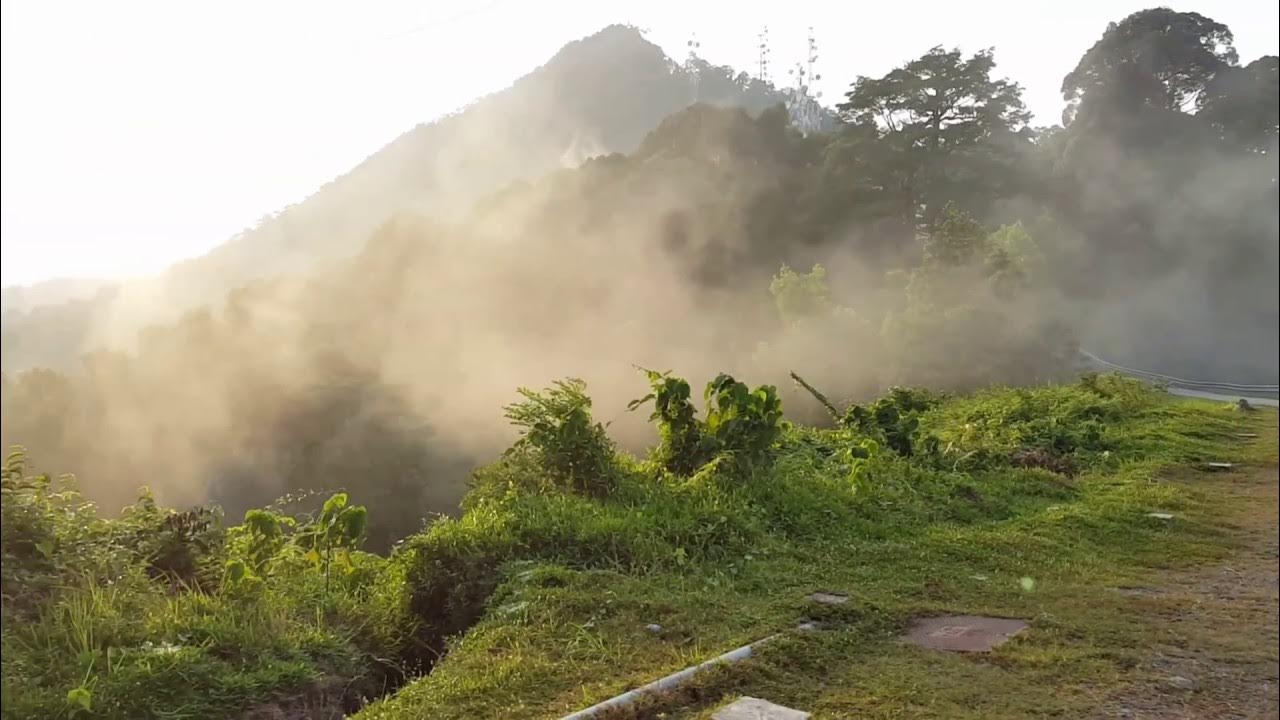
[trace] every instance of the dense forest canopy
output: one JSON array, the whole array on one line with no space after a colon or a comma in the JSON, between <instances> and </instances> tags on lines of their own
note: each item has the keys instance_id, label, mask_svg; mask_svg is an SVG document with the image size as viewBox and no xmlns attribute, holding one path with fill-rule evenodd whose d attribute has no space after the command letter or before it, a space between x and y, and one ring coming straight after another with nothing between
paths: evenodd
<instances>
[{"instance_id":1,"label":"dense forest canopy","mask_svg":"<svg viewBox=\"0 0 1280 720\"><path fill-rule=\"evenodd\" d=\"M708 377L721 370L782 386L793 369L838 398L865 398L894 383L953 388L1042 381L1072 372L1079 341L1114 359L1172 373L1274 383L1277 352L1277 63L1274 55L1239 64L1228 28L1198 14L1154 8L1114 22L1064 79L1064 126L1032 129L1017 86L1002 74L996 49L971 53L939 47L879 77L851 76L833 131L805 136L789 125L782 92L732 69L693 64L699 83L631 28L616 27L574 44L509 89L438 123L417 128L298 206L148 286L124 286L73 302L5 313L3 443L22 443L47 466L80 471L88 494L117 507L145 483L166 503L222 502L232 515L293 490L352 489L379 520L372 539L382 547L417 527L429 512L452 512L471 466L509 444L512 435L497 411L520 387L571 374L587 379L600 416L623 442L641 443L645 424L623 410L638 392L633 364Z\"/></svg>"}]
</instances>

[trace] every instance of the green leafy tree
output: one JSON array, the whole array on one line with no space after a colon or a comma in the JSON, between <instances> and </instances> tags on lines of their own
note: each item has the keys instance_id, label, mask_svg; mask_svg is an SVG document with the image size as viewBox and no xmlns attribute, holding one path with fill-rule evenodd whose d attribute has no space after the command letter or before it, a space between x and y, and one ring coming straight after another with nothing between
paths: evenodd
<instances>
[{"instance_id":1,"label":"green leafy tree","mask_svg":"<svg viewBox=\"0 0 1280 720\"><path fill-rule=\"evenodd\" d=\"M830 313L833 309L825 268L817 263L808 274L798 273L785 264L770 283L770 291L779 314L784 322L792 323L807 319L822 317Z\"/></svg>"},{"instance_id":2,"label":"green leafy tree","mask_svg":"<svg viewBox=\"0 0 1280 720\"><path fill-rule=\"evenodd\" d=\"M943 210L940 220L935 228L929 235L924 244L924 258L926 265L945 267L960 267L969 265L980 256L985 248L985 236L980 224L953 203L949 203Z\"/></svg>"},{"instance_id":3,"label":"green leafy tree","mask_svg":"<svg viewBox=\"0 0 1280 720\"><path fill-rule=\"evenodd\" d=\"M857 124L874 124L886 133L893 133L908 147L936 153L971 146L985 137L1004 131L1016 131L1024 127L1029 117L1021 99L1021 87L1005 79L992 79L991 74L995 66L994 54L989 50L977 53L966 60L958 49L949 51L936 47L921 57L879 78L859 77L839 108L844 121Z\"/></svg>"},{"instance_id":4,"label":"green leafy tree","mask_svg":"<svg viewBox=\"0 0 1280 720\"><path fill-rule=\"evenodd\" d=\"M949 200L959 202L972 211L984 210L986 204L1015 186L1022 153L1028 150L1031 134L1026 126L1029 115L1022 102L1020 86L1006 79L993 78L994 54L988 50L966 58L958 51L936 47L921 57L878 78L858 77L839 108L843 120L852 127L845 132L852 141L845 146L856 156L866 155L864 173L878 187L892 190L897 197L890 204L904 219L932 226Z\"/></svg>"},{"instance_id":5,"label":"green leafy tree","mask_svg":"<svg viewBox=\"0 0 1280 720\"><path fill-rule=\"evenodd\" d=\"M1118 109L1135 110L1144 106L1174 111L1188 110L1214 76L1236 63L1233 35L1227 26L1194 12L1178 12L1164 7L1135 12L1117 23L1111 23L1101 38L1087 51L1073 70L1063 79L1062 92L1069 105L1063 119L1068 122L1081 110L1113 112Z\"/></svg>"},{"instance_id":6,"label":"green leafy tree","mask_svg":"<svg viewBox=\"0 0 1280 720\"><path fill-rule=\"evenodd\" d=\"M970 216L951 205L925 244L924 261L909 273L902 306L888 314L882 328L890 384L949 389L974 388L996 381L1018 383L1057 379L1072 371L1075 337L1058 322L1055 310L1041 295L1031 292L1035 242L1024 226L1005 226L990 235Z\"/></svg>"}]
</instances>

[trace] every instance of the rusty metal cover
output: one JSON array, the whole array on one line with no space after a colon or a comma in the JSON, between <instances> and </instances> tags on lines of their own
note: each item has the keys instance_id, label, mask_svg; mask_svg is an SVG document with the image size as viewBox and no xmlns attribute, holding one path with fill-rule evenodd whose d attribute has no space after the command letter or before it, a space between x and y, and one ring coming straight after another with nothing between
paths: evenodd
<instances>
[{"instance_id":1,"label":"rusty metal cover","mask_svg":"<svg viewBox=\"0 0 1280 720\"><path fill-rule=\"evenodd\" d=\"M931 649L958 652L988 652L1027 628L1028 624L1023 620L976 616L945 616L920 619L914 622L906 638L912 644Z\"/></svg>"}]
</instances>

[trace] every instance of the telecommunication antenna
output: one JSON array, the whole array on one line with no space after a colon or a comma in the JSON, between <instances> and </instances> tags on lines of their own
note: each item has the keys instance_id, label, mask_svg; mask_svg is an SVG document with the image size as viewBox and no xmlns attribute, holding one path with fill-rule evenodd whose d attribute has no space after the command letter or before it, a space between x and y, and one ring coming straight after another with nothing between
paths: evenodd
<instances>
[{"instance_id":1,"label":"telecommunication antenna","mask_svg":"<svg viewBox=\"0 0 1280 720\"><path fill-rule=\"evenodd\" d=\"M688 53L685 65L686 73L688 77L690 86L690 103L698 102L699 94L700 69L697 63L697 52L700 47L700 43L697 38L696 33L692 33L687 43Z\"/></svg>"},{"instance_id":2,"label":"telecommunication antenna","mask_svg":"<svg viewBox=\"0 0 1280 720\"><path fill-rule=\"evenodd\" d=\"M798 94L802 94L806 89L804 79L806 75L805 67L803 63L797 62L794 68L788 70L787 74L793 78L795 82L795 86L794 91Z\"/></svg>"},{"instance_id":3,"label":"telecommunication antenna","mask_svg":"<svg viewBox=\"0 0 1280 720\"><path fill-rule=\"evenodd\" d=\"M821 80L821 75L815 73L814 66L818 58L816 41L812 27L809 27L806 61L802 62L797 62L795 67L787 72L796 79L796 91L802 95L813 97L820 97L821 93L811 96L809 94L809 83Z\"/></svg>"},{"instance_id":4,"label":"telecommunication antenna","mask_svg":"<svg viewBox=\"0 0 1280 720\"><path fill-rule=\"evenodd\" d=\"M769 82L769 56L770 52L769 43L768 28L766 25L758 36L758 78L762 81Z\"/></svg>"},{"instance_id":5,"label":"telecommunication antenna","mask_svg":"<svg viewBox=\"0 0 1280 720\"><path fill-rule=\"evenodd\" d=\"M810 83L821 81L821 75L816 72L815 65L818 58L818 49L812 26L810 27L807 44L807 51L804 61L796 63L795 67L787 72L795 79L794 87L788 91L787 106L792 123L806 135L822 130L822 109L816 99L822 96L821 92L810 93Z\"/></svg>"},{"instance_id":6,"label":"telecommunication antenna","mask_svg":"<svg viewBox=\"0 0 1280 720\"><path fill-rule=\"evenodd\" d=\"M814 69L814 65L818 58L817 50L818 50L813 28L811 25L808 30L807 78L808 76L811 82L815 82L821 79L821 75L815 74Z\"/></svg>"}]
</instances>

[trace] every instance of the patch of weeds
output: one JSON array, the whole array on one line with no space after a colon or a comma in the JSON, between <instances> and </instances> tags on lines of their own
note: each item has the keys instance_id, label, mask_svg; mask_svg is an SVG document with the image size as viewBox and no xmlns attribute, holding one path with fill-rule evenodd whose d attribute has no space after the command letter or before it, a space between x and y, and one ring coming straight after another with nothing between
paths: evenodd
<instances>
[{"instance_id":1,"label":"patch of weeds","mask_svg":"<svg viewBox=\"0 0 1280 720\"><path fill-rule=\"evenodd\" d=\"M782 405L775 386L766 385L753 389L723 372L707 384L703 394L706 407L704 420L698 420L691 400L689 384L685 380L663 373L642 369L650 383L651 393L628 404L628 410L634 410L651 401L656 407L649 420L658 424L660 442L653 454L653 460L668 471L680 475L701 474L705 477L723 476L723 464L734 465L730 473L747 472L772 460L771 450L786 427L782 417Z\"/></svg>"},{"instance_id":2,"label":"patch of weeds","mask_svg":"<svg viewBox=\"0 0 1280 720\"><path fill-rule=\"evenodd\" d=\"M597 497L607 495L611 490L615 467L615 449L602 424L593 422L590 411L591 401L585 390L585 382L572 378L556 382L552 387L540 392L521 387L518 391L525 399L505 408L506 416L523 433L509 452L531 452L539 464L551 477L584 494Z\"/></svg>"}]
</instances>

